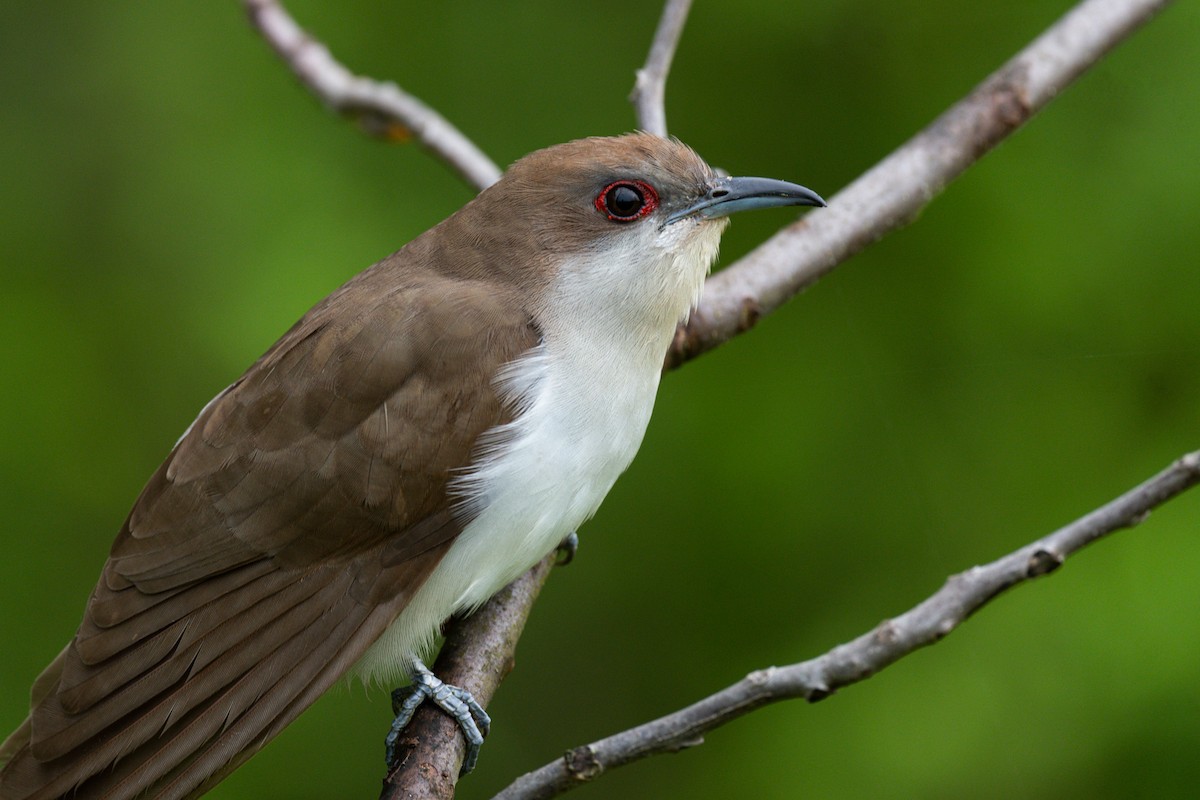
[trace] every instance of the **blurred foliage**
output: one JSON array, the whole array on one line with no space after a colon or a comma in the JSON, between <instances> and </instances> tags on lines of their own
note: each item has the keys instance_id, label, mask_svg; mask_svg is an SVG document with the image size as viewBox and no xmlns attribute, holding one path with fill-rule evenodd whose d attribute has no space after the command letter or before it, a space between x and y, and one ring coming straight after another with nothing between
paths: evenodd
<instances>
[{"instance_id":1,"label":"blurred foliage","mask_svg":"<svg viewBox=\"0 0 1200 800\"><path fill-rule=\"evenodd\" d=\"M552 579L522 641L518 666L494 703L495 729L461 797L483 798L515 776L581 744L680 706L761 666L807 659L919 601L951 573L998 556L1082 514L1200 444L1200 280L1196 275L1200 152L1199 7L1171 7L940 197L913 226L876 245L750 333L667 378L641 455L583 534L579 560ZM23 718L29 683L72 633L110 541L140 486L193 416L319 297L466 202L471 192L414 145L383 146L317 106L248 27L237 4L7 1L0 13L0 156L3 160L0 472L4 557L0 562L0 729ZM776 705L710 735L703 747L622 770L579 792L579 797L1161 797L1191 795L1200 776L1199 496L1193 493L1073 560L1057 575L1003 597L947 640L816 706ZM830 196L951 104L1070 6L1047 0L978 4L939 0L698 2L678 55L668 95L671 130L728 171L796 179ZM633 128L626 97L657 20L657 4L398 2L296 0L292 12L355 70L395 81L436 106L502 164L551 142ZM333 692L212 795L219 798L374 797L380 776L387 696L354 687ZM793 217L786 210L739 217L724 241L727 264Z\"/></svg>"}]
</instances>

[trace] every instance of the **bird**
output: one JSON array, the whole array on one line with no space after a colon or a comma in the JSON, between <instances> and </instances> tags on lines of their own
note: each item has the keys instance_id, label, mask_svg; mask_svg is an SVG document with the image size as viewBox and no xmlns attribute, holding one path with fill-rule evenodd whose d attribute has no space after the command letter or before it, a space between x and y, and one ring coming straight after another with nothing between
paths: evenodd
<instances>
[{"instance_id":1,"label":"bird","mask_svg":"<svg viewBox=\"0 0 1200 800\"><path fill-rule=\"evenodd\" d=\"M753 208L825 205L815 191L781 180L723 176L679 140L640 132L575 140L533 152L451 216L353 278L313 307L233 383L207 403L146 484L116 536L75 636L32 684L30 715L0 747L0 798L189 798L201 795L243 763L345 674L371 681L413 680L409 711L431 694L446 700L476 753L488 718L463 690L442 685L424 664L447 617L476 608L548 553L591 516L640 447L674 331L696 305L730 213Z\"/></svg>"}]
</instances>

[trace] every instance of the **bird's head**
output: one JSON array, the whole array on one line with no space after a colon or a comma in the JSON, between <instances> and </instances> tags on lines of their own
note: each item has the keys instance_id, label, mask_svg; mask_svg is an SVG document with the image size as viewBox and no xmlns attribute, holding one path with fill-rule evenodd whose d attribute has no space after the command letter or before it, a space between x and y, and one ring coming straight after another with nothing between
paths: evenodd
<instances>
[{"instance_id":1,"label":"bird's head","mask_svg":"<svg viewBox=\"0 0 1200 800\"><path fill-rule=\"evenodd\" d=\"M636 316L644 311L648 324L673 326L697 300L703 280L715 257L728 215L741 210L793 205L824 206L824 201L808 188L779 180L720 176L686 144L643 132L623 136L580 139L534 152L513 164L503 177L468 206L471 224L488 251L519 254L516 264L492 264L493 269L520 271L525 282L534 274L545 287L554 313L575 313L579 308L603 304Z\"/></svg>"}]
</instances>

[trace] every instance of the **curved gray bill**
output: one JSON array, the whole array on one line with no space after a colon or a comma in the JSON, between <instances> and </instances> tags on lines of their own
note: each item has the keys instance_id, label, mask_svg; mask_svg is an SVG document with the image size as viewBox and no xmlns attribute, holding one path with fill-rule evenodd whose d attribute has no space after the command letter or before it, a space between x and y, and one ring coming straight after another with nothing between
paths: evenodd
<instances>
[{"instance_id":1,"label":"curved gray bill","mask_svg":"<svg viewBox=\"0 0 1200 800\"><path fill-rule=\"evenodd\" d=\"M673 213L666 219L667 225L689 217L697 216L707 219L721 217L744 210L784 206L826 206L825 201L813 191L805 187L785 181L752 177L720 177L711 182L708 192L697 201L687 207Z\"/></svg>"}]
</instances>

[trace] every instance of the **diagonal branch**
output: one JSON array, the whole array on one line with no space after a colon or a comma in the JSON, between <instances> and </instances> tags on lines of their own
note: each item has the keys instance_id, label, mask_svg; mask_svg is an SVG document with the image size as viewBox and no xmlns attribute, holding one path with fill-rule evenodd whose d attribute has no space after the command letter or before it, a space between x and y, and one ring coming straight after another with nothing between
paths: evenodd
<instances>
[{"instance_id":1,"label":"diagonal branch","mask_svg":"<svg viewBox=\"0 0 1200 800\"><path fill-rule=\"evenodd\" d=\"M513 668L517 642L537 596L548 577L557 555L552 553L495 596L468 618L455 620L448 628L445 642L433 669L442 680L468 690L482 705L487 705L501 682ZM397 765L383 782L380 800L444 800L453 796L465 750L465 742L454 719L427 702L418 711L398 742Z\"/></svg>"},{"instance_id":2,"label":"diagonal branch","mask_svg":"<svg viewBox=\"0 0 1200 800\"><path fill-rule=\"evenodd\" d=\"M932 125L832 199L830 208L818 210L777 234L745 258L707 281L703 302L686 328L681 328L666 362L671 369L749 329L758 317L773 310L858 251L914 218L939 190L1017 128L1063 88L1165 5L1168 0L1085 0L970 94L938 119ZM481 657L472 644L492 625L472 617L452 623L466 643L462 650L440 656L434 669L438 674L471 667ZM431 741L420 743L422 754L433 749ZM528 574L517 580L522 585L535 579ZM586 765L574 769L587 773ZM547 770L566 769L550 765Z\"/></svg>"},{"instance_id":3,"label":"diagonal branch","mask_svg":"<svg viewBox=\"0 0 1200 800\"><path fill-rule=\"evenodd\" d=\"M662 137L668 136L665 113L665 86L674 54L690 9L692 0L667 0L645 64L636 74L635 86L629 98L635 109L639 128Z\"/></svg>"},{"instance_id":4,"label":"diagonal branch","mask_svg":"<svg viewBox=\"0 0 1200 800\"><path fill-rule=\"evenodd\" d=\"M830 200L830 208L810 213L707 282L703 301L687 326L680 329L666 363L671 369L737 335L872 242L911 221L936 194L1169 2L1165 0L1084 0L1024 50L914 138ZM789 668L765 670L693 707L704 707L732 691L746 691L746 710L789 695L817 699L824 693L864 678L909 651L935 640L1004 588L1052 569L1066 555L1104 533L1135 521L1137 516L1107 518L1112 503L1076 524L981 570L994 570L1003 580L977 579L978 569L957 577L924 605L825 656ZM398 128L408 131L478 189L497 180L499 169L444 118L394 85L352 75L289 17L277 0L242 0L256 26L303 83L334 111L366 121L369 132L391 138ZM471 617L453 622L447 637L460 643L444 650L434 667L439 675L478 675L481 664L508 664L530 606L547 574L543 563ZM662 93L670 61L690 2L669 0L646 65L640 73L633 97L642 128L665 133ZM451 748L450 762L429 758L435 737L424 737L406 765L432 783L438 772L444 781L426 797L451 797L459 749ZM1198 454L1191 454L1165 473L1132 493L1152 499L1151 508L1196 482ZM695 734L669 729L677 714L642 727L668 726L660 738L638 746L676 748L695 743ZM573 752L576 762L612 757L611 739ZM873 667L859 670L846 653L874 653ZM945 605L950 611L930 628L931 612ZM574 764L572 776L588 774L587 764ZM470 686L475 679L453 679Z\"/></svg>"},{"instance_id":5,"label":"diagonal branch","mask_svg":"<svg viewBox=\"0 0 1200 800\"><path fill-rule=\"evenodd\" d=\"M499 178L501 171L476 145L440 114L391 82L382 82L355 75L332 56L327 47L304 31L277 0L242 0L254 26L306 87L333 111L359 121L367 132L385 139L406 139L412 136L477 190L482 190Z\"/></svg>"},{"instance_id":6,"label":"diagonal branch","mask_svg":"<svg viewBox=\"0 0 1200 800\"><path fill-rule=\"evenodd\" d=\"M896 151L830 199L828 208L813 210L707 281L700 305L686 325L680 327L666 363L672 368L724 343L750 327L843 262L888 233L910 223L943 188L1045 106L1068 85L1165 6L1171 0L1084 0L969 94Z\"/></svg>"},{"instance_id":7,"label":"diagonal branch","mask_svg":"<svg viewBox=\"0 0 1200 800\"><path fill-rule=\"evenodd\" d=\"M974 613L1007 589L1056 570L1065 559L1088 544L1112 532L1139 524L1151 510L1200 482L1200 450L1185 455L1163 471L1105 505L1041 539L984 566L977 566L949 578L940 590L915 607L851 641L811 660L783 667L770 667L750 674L737 683L686 708L631 729L567 752L563 757L519 778L495 796L494 800L546 800L590 781L605 771L651 756L680 750L702 743L704 734L762 706L787 699L803 698L813 703L841 688L862 681L916 650L939 641Z\"/></svg>"}]
</instances>

